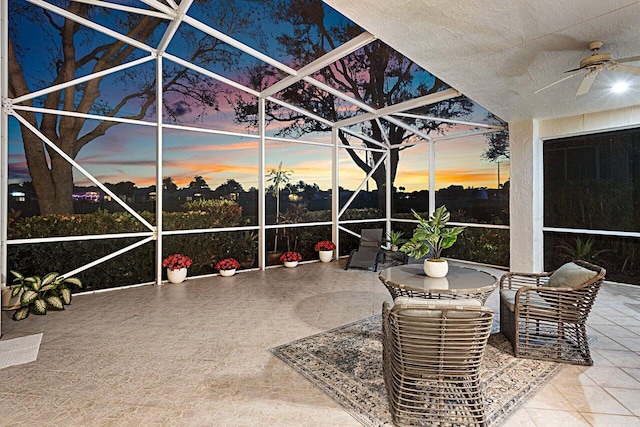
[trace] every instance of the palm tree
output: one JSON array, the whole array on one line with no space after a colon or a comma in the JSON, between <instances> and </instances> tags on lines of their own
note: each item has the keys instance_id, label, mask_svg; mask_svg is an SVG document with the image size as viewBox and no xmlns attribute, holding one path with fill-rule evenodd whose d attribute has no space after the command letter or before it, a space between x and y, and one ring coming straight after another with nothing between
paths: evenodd
<instances>
[{"instance_id":1,"label":"palm tree","mask_svg":"<svg viewBox=\"0 0 640 427\"><path fill-rule=\"evenodd\" d=\"M279 214L280 198L280 191L284 186L290 182L290 177L293 172L292 170L282 170L282 161L281 161L277 170L272 168L267 175L267 181L272 182L272 188L271 193L276 199L276 225L279 224L280 212ZM274 247L274 252L277 252L277 246L279 230L276 228Z\"/></svg>"}]
</instances>

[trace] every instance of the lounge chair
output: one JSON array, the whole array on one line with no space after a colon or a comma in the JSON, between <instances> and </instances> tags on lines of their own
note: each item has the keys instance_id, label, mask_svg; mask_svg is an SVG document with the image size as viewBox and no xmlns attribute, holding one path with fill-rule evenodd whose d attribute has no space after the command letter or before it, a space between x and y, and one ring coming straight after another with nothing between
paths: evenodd
<instances>
[{"instance_id":1,"label":"lounge chair","mask_svg":"<svg viewBox=\"0 0 640 427\"><path fill-rule=\"evenodd\" d=\"M361 229L361 238L359 248L355 249L351 252L345 268L346 271L350 268L359 268L377 271L377 266L382 254L381 249L383 230L381 229Z\"/></svg>"}]
</instances>

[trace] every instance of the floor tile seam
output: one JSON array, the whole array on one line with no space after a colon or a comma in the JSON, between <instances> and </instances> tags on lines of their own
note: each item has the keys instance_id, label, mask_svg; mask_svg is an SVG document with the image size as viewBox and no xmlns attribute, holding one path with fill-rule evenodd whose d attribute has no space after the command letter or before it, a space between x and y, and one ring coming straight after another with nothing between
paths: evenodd
<instances>
[{"instance_id":1,"label":"floor tile seam","mask_svg":"<svg viewBox=\"0 0 640 427\"><path fill-rule=\"evenodd\" d=\"M585 366L584 374L588 376L594 383L601 387L605 387L598 379L589 374L589 370L593 372L593 370L599 368L593 365L591 366ZM617 369L621 371L635 381L639 391L640 389L640 381L636 379L633 375L626 371L625 369L618 366L611 366L613 367L606 366L605 368L612 368ZM606 377L608 378L604 378L604 381L606 381L611 377ZM627 368L630 369L635 369L633 368Z\"/></svg>"},{"instance_id":2,"label":"floor tile seam","mask_svg":"<svg viewBox=\"0 0 640 427\"><path fill-rule=\"evenodd\" d=\"M573 410L572 411L559 409L555 408L542 407L530 406L531 402L537 397L543 393L543 387L537 393L533 395L529 401L525 403L524 407L526 408L546 410L557 410L567 412L567 411L572 412L579 412L577 408L573 404L570 399L568 399L562 391L560 387L559 387L554 383L555 377L548 382L547 387L553 387L556 393L558 393L570 406Z\"/></svg>"},{"instance_id":3,"label":"floor tile seam","mask_svg":"<svg viewBox=\"0 0 640 427\"><path fill-rule=\"evenodd\" d=\"M593 330L595 330L600 333L613 339L618 338L640 338L640 334L630 330L627 327L619 325L606 325L600 324L592 325L586 324ZM627 333L630 335L622 335L615 333L617 331L606 330L612 326L616 326L614 327L621 329L620 333Z\"/></svg>"},{"instance_id":4,"label":"floor tile seam","mask_svg":"<svg viewBox=\"0 0 640 427\"><path fill-rule=\"evenodd\" d=\"M570 394L568 395L563 392L561 387L559 387L554 384L554 385L558 390L563 397L574 407L576 412L581 413L588 413L588 411L583 411L573 403L573 399L570 398ZM606 392L603 386L599 385L595 380L591 379L594 383L593 385L589 384L582 384L578 387L583 390L586 389L599 389L610 395L610 393ZM567 390L576 390L576 386L571 388L567 388ZM626 409L627 409L625 405L621 405Z\"/></svg>"},{"instance_id":5,"label":"floor tile seam","mask_svg":"<svg viewBox=\"0 0 640 427\"><path fill-rule=\"evenodd\" d=\"M630 388L628 389L636 390L640 390L640 380L637 379L632 372L628 372L631 370L636 370L640 371L640 368L634 367L627 367L625 368L619 368L626 374L635 379L638 387L636 388ZM617 388L621 388L623 387L619 387Z\"/></svg>"},{"instance_id":6,"label":"floor tile seam","mask_svg":"<svg viewBox=\"0 0 640 427\"><path fill-rule=\"evenodd\" d=\"M577 415L583 421L587 424L592 425L588 421L580 412L551 409L529 408L525 407L524 409L537 427L549 427L549 423L546 419L540 423L536 422L536 417L531 413L535 413L537 411L550 411L558 413L564 413Z\"/></svg>"},{"instance_id":7,"label":"floor tile seam","mask_svg":"<svg viewBox=\"0 0 640 427\"><path fill-rule=\"evenodd\" d=\"M617 367L621 368L636 369L640 368L640 354L637 352L626 350L604 349L592 349L592 354L597 352L599 356L605 359L612 364ZM632 366L625 366L625 362L620 359L625 359L629 357L629 360L635 360L638 365Z\"/></svg>"},{"instance_id":8,"label":"floor tile seam","mask_svg":"<svg viewBox=\"0 0 640 427\"><path fill-rule=\"evenodd\" d=\"M622 414L615 412L607 412L595 411L583 410L576 407L576 410L582 414L601 414L606 415L635 416L634 412L629 408L622 402L609 392L606 387L598 385L592 386L594 385L585 385L581 388L598 388L605 392L608 395L627 411L628 411L628 414ZM621 388L619 387L611 387L614 388Z\"/></svg>"}]
</instances>

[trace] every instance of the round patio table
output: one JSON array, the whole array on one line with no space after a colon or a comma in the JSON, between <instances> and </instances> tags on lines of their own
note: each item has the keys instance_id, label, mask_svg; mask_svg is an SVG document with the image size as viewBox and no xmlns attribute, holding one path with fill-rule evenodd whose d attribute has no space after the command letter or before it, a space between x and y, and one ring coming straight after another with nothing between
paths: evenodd
<instances>
[{"instance_id":1,"label":"round patio table","mask_svg":"<svg viewBox=\"0 0 640 427\"><path fill-rule=\"evenodd\" d=\"M431 299L479 299L483 305L491 293L497 288L498 282L497 278L488 273L465 267L449 266L448 274L442 278L434 278L427 276L424 272L422 264L408 264L389 268L382 270L379 274L379 278L386 287L393 298L404 296Z\"/></svg>"}]
</instances>

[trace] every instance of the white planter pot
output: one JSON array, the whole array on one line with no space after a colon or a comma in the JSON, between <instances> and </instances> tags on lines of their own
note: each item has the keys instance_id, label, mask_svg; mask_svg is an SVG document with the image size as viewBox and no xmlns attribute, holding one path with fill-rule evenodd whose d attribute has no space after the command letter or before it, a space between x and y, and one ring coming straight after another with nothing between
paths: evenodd
<instances>
[{"instance_id":1,"label":"white planter pot","mask_svg":"<svg viewBox=\"0 0 640 427\"><path fill-rule=\"evenodd\" d=\"M440 278L446 276L448 272L448 263L445 259L440 259L436 261L428 259L424 261L423 268L426 275L430 277Z\"/></svg>"},{"instance_id":2,"label":"white planter pot","mask_svg":"<svg viewBox=\"0 0 640 427\"><path fill-rule=\"evenodd\" d=\"M284 264L285 267L289 268L293 268L297 266L298 264L298 262L296 261L285 261Z\"/></svg>"},{"instance_id":3,"label":"white planter pot","mask_svg":"<svg viewBox=\"0 0 640 427\"><path fill-rule=\"evenodd\" d=\"M319 253L320 260L325 263L331 262L333 257L333 250L320 250Z\"/></svg>"},{"instance_id":4,"label":"white planter pot","mask_svg":"<svg viewBox=\"0 0 640 427\"><path fill-rule=\"evenodd\" d=\"M236 269L231 269L227 270L220 270L219 272L221 276L228 277L235 275L236 271Z\"/></svg>"},{"instance_id":5,"label":"white planter pot","mask_svg":"<svg viewBox=\"0 0 640 427\"><path fill-rule=\"evenodd\" d=\"M177 270L167 269L167 276L169 281L174 284L181 283L186 279L187 273L187 268L182 268Z\"/></svg>"}]
</instances>

